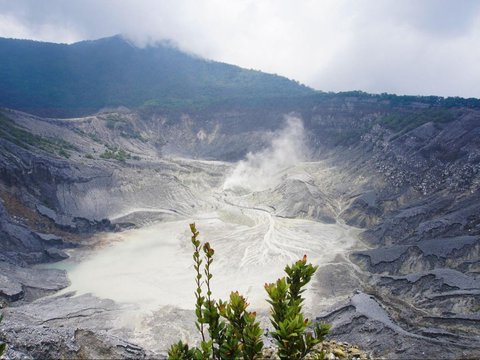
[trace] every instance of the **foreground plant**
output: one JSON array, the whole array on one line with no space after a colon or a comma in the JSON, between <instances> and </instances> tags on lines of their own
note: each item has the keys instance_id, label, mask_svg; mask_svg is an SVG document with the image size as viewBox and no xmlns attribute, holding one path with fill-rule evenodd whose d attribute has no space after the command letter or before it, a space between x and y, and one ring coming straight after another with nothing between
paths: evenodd
<instances>
[{"instance_id":1,"label":"foreground plant","mask_svg":"<svg viewBox=\"0 0 480 360\"><path fill-rule=\"evenodd\" d=\"M216 300L212 298L211 283L213 276L210 270L213 260L214 251L208 242L202 245L198 237L199 233L194 224L189 224L192 235L191 240L194 250L193 256L195 273L196 288L195 292L196 302L195 306L196 326L201 336L200 346L192 348L180 341L172 345L168 352L168 359L175 360L227 359L237 359L252 360L261 358L263 348L262 333L259 323L256 319L256 313L247 310L249 304L244 297L237 292L231 292L228 301ZM301 295L317 268L307 262L306 255L304 258L285 268L287 276L272 284L265 284L271 306L271 321L274 328L272 335L276 341L280 358L294 360L303 358L312 351L314 346L323 340L329 329L328 325L316 324L313 331L306 331L312 323L303 317L302 304L304 300Z\"/></svg>"},{"instance_id":2,"label":"foreground plant","mask_svg":"<svg viewBox=\"0 0 480 360\"><path fill-rule=\"evenodd\" d=\"M307 264L307 257L305 255L303 259L298 261L292 265L285 268L287 276L276 281L277 283L265 284L265 288L268 294L269 298L268 302L271 306L271 322L275 330L271 334L276 341L278 348L278 354L281 359L302 359L313 350L314 346L324 340L329 331L330 326L326 324L316 323L312 332L306 330L312 325L311 321L305 318L302 312L302 305L305 299L300 295L305 291L304 287L308 284L318 267L311 264Z\"/></svg>"}]
</instances>

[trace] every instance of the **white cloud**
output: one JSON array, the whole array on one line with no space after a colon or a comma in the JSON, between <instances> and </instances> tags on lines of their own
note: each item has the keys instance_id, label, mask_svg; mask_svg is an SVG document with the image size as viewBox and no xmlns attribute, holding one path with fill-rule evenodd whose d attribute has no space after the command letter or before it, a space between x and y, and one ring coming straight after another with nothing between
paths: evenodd
<instances>
[{"instance_id":1,"label":"white cloud","mask_svg":"<svg viewBox=\"0 0 480 360\"><path fill-rule=\"evenodd\" d=\"M78 34L70 31L64 26L60 32L58 27L53 24L45 23L33 27L25 23L20 21L15 17L9 14L5 15L0 13L0 37L8 37L22 39L26 39L48 41L66 43L70 43L78 40Z\"/></svg>"},{"instance_id":2,"label":"white cloud","mask_svg":"<svg viewBox=\"0 0 480 360\"><path fill-rule=\"evenodd\" d=\"M325 91L334 91L358 89L373 92L475 96L480 95L480 46L480 2L473 0L382 0L309 0L299 1L277 0L178 0L174 1L134 0L91 0L73 1L51 0L0 0L0 36L29 38L61 42L68 42L123 33L140 45L163 39L171 39L183 49L212 59L284 75Z\"/></svg>"}]
</instances>

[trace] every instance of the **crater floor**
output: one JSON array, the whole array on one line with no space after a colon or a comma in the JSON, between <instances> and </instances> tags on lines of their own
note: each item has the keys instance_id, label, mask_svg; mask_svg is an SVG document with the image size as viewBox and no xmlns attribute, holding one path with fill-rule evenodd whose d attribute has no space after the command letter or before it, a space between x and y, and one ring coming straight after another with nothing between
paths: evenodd
<instances>
[{"instance_id":1,"label":"crater floor","mask_svg":"<svg viewBox=\"0 0 480 360\"><path fill-rule=\"evenodd\" d=\"M313 184L311 164L306 163L283 171L277 183L266 189L254 192L245 188L225 189L221 181L215 186L208 188L203 180L207 175L197 172L196 178L201 186L190 186L192 199L202 199L201 211L179 215L176 209L135 209L127 217L134 220L136 216L145 218L145 213L174 214L172 219L146 223L140 228L101 236L101 245L93 251L80 248L71 250L69 259L54 265L67 271L71 285L62 292L66 293L74 291L77 296L90 293L96 297L115 301L123 310L116 315L115 326L132 330L131 340L155 351L165 350L173 333L160 335L154 324L176 327L185 339L191 339L193 327L194 290L195 286L189 223L195 222L200 232L200 239L211 243L215 251L213 290L214 297L225 299L230 291L237 290L246 296L253 309L264 315L269 311L263 284L274 281L282 276L285 265L297 260L306 254L311 262L320 266L317 279L306 294L308 312L317 312L325 305L339 300L335 292L330 291L333 284L322 280L322 269L329 273L332 266L341 263L347 271L342 277L354 277L353 266L346 255L353 248L359 248L356 229L340 223L323 223L300 211L296 217L288 217L278 214L278 204L283 203L292 186L298 182ZM301 197L292 202L291 207L300 209L304 208ZM215 168L221 173L226 169L213 163L208 168L209 176ZM190 204L178 204L178 209L188 208ZM182 316L168 316L176 312ZM173 332L174 338L179 332Z\"/></svg>"}]
</instances>

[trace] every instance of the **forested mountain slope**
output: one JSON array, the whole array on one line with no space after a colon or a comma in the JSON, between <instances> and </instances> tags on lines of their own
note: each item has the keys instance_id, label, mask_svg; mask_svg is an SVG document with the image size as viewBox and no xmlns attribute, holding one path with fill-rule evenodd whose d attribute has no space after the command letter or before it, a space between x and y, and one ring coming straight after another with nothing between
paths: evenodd
<instances>
[{"instance_id":1,"label":"forested mountain slope","mask_svg":"<svg viewBox=\"0 0 480 360\"><path fill-rule=\"evenodd\" d=\"M189 106L199 107L226 99L265 98L281 96L293 97L313 93L312 89L286 78L204 59L182 52L170 44L165 43L143 48L136 47L120 36L91 41L84 41L70 45L0 38L0 105L46 116L64 116L83 115L92 113L104 107L126 106L130 107L147 106L163 106L173 108Z\"/></svg>"}]
</instances>

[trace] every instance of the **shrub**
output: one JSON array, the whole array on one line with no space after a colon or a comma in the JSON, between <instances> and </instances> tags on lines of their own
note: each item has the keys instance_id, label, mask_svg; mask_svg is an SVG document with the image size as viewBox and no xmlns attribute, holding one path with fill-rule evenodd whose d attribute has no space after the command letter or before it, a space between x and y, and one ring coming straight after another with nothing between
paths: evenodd
<instances>
[{"instance_id":1,"label":"shrub","mask_svg":"<svg viewBox=\"0 0 480 360\"><path fill-rule=\"evenodd\" d=\"M200 346L192 348L180 341L172 345L168 352L168 359L173 360L227 359L244 359L253 360L261 357L263 346L262 336L263 332L256 318L256 313L247 310L249 304L244 297L237 292L231 292L229 300L225 302L221 300L217 301L213 299L210 285L213 276L210 270L213 260L214 251L208 242L202 245L198 237L199 233L194 224L190 224L190 229L192 233L191 241L194 249L193 255L196 286L195 295L196 301L195 306L196 326L201 336ZM274 328L272 335L276 342L280 359L302 359L313 350L314 346L323 340L330 327L324 324L315 324L313 331L306 331L312 323L302 314L302 305L304 300L301 295L317 268L311 264L307 264L307 259L305 255L302 259L285 268L287 276L278 280L274 283L264 285L269 297L268 302L271 306L271 322Z\"/></svg>"},{"instance_id":2,"label":"shrub","mask_svg":"<svg viewBox=\"0 0 480 360\"><path fill-rule=\"evenodd\" d=\"M58 153L59 155L67 158L70 156L67 150L71 150L78 151L79 149L72 144L62 139L56 138L45 137L32 133L27 129L17 124L12 120L0 114L0 137L17 145L25 149L38 148L52 154Z\"/></svg>"},{"instance_id":3,"label":"shrub","mask_svg":"<svg viewBox=\"0 0 480 360\"><path fill-rule=\"evenodd\" d=\"M305 318L302 312L302 304L304 300L301 295L304 291L303 287L308 284L318 267L308 264L306 256L292 265L285 268L288 277L276 280L276 283L266 284L265 288L269 296L270 300L266 300L271 304L271 322L275 330L271 334L275 338L278 348L280 359L301 359L311 352L314 346L322 341L329 330L330 326L325 324L316 323L314 327L314 332L307 332L307 328L312 324L309 320Z\"/></svg>"},{"instance_id":4,"label":"shrub","mask_svg":"<svg viewBox=\"0 0 480 360\"><path fill-rule=\"evenodd\" d=\"M112 147L113 148L107 148L100 156L100 158L105 159L112 159L117 160L123 162L127 161L126 160L131 158L131 154L126 151L125 150Z\"/></svg>"}]
</instances>

